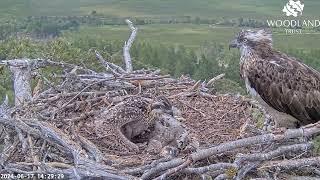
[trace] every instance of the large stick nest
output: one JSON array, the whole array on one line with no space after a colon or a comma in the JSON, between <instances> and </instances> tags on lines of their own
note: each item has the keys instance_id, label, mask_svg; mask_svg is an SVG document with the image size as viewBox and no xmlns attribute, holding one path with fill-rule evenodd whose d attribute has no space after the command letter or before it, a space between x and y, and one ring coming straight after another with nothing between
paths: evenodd
<instances>
[{"instance_id":1,"label":"large stick nest","mask_svg":"<svg viewBox=\"0 0 320 180\"><path fill-rule=\"evenodd\" d=\"M315 125L301 131L295 130L288 134L287 132L267 133L260 129L261 123L257 119L257 113L264 117L258 105L244 97L233 95L219 95L214 93L214 83L207 84L195 81L187 77L176 79L161 75L159 71L141 70L130 73L108 74L95 72L74 66L64 69L64 74L55 75L49 78L41 76L34 91L33 100L18 107L11 108L6 115L0 121L1 141L4 145L1 151L1 173L60 173L69 178L76 179L87 177L103 177L113 179L141 178L148 179L159 177L194 178L198 175L222 178L243 178L251 171L250 176L257 177L268 177L279 172L278 167L288 168L280 163L276 168L269 160L285 160L303 153L299 158L310 157L313 144L309 142L299 143L296 139L302 136L309 137L319 133L319 126ZM144 127L136 121L128 125L139 133L126 138L138 147L139 151L131 151L116 133L117 127L108 122L106 126L96 121L108 121L109 111L118 111L119 104L126 102L131 98L141 98L156 102L159 97L165 97L170 103L170 113L160 113L150 126ZM312 167L310 172L319 165L313 158L309 159ZM121 132L126 136L125 127L120 127ZM123 116L118 116L115 120L119 122ZM248 156L240 156L240 152Z\"/></svg>"}]
</instances>

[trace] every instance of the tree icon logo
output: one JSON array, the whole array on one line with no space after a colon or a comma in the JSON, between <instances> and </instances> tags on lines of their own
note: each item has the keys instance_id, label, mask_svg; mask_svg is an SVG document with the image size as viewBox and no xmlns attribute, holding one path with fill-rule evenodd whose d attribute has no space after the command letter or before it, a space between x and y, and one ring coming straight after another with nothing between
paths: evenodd
<instances>
[{"instance_id":1,"label":"tree icon logo","mask_svg":"<svg viewBox=\"0 0 320 180\"><path fill-rule=\"evenodd\" d=\"M302 15L303 10L304 8L304 4L301 3L300 0L296 1L293 0L289 0L289 1L284 7L282 11L286 13L286 16L292 16L297 17L298 15Z\"/></svg>"}]
</instances>

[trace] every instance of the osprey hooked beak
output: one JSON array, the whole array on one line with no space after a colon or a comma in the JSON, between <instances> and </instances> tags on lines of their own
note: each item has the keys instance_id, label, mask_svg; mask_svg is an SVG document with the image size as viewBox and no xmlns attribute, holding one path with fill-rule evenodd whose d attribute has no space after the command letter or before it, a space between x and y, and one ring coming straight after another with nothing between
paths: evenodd
<instances>
[{"instance_id":1,"label":"osprey hooked beak","mask_svg":"<svg viewBox=\"0 0 320 180\"><path fill-rule=\"evenodd\" d=\"M237 39L235 39L231 41L229 45L229 50L232 48L238 48L239 47L239 43L238 43Z\"/></svg>"}]
</instances>

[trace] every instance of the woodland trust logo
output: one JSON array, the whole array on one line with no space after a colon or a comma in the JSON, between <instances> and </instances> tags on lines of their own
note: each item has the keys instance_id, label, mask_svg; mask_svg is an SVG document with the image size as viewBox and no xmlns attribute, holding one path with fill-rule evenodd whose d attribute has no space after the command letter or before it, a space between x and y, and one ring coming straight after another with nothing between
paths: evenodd
<instances>
[{"instance_id":1,"label":"woodland trust logo","mask_svg":"<svg viewBox=\"0 0 320 180\"><path fill-rule=\"evenodd\" d=\"M310 29L320 27L320 20L316 19L317 20L304 20L298 19L300 20L293 19L299 17L297 16L302 16L304 10L305 4L299 0L289 0L284 6L282 10L283 13L288 17L290 17L290 19L284 19L286 20L281 19L277 20L267 20L267 23L269 27L276 28L285 28L286 35L287 34L302 34L302 29L306 28Z\"/></svg>"},{"instance_id":2,"label":"woodland trust logo","mask_svg":"<svg viewBox=\"0 0 320 180\"><path fill-rule=\"evenodd\" d=\"M297 17L298 15L302 15L303 10L304 8L304 4L301 3L300 0L296 1L296 2L293 0L289 0L289 1L284 7L282 11L287 14L285 15L288 16L292 16Z\"/></svg>"}]
</instances>

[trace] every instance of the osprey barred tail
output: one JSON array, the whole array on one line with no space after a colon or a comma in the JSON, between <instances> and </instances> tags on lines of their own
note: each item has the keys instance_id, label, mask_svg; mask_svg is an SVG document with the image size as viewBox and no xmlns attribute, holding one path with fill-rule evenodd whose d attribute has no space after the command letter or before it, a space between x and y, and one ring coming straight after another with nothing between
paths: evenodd
<instances>
[{"instance_id":1,"label":"osprey barred tail","mask_svg":"<svg viewBox=\"0 0 320 180\"><path fill-rule=\"evenodd\" d=\"M253 96L260 96L268 105L281 112L286 113L296 118L299 126L318 122L320 119L320 73L312 68L304 64L295 58L273 49L272 44L272 33L265 30L251 31L253 30L242 30L230 44L230 48L239 48L241 53L240 64L240 75L244 80L249 91Z\"/></svg>"}]
</instances>

